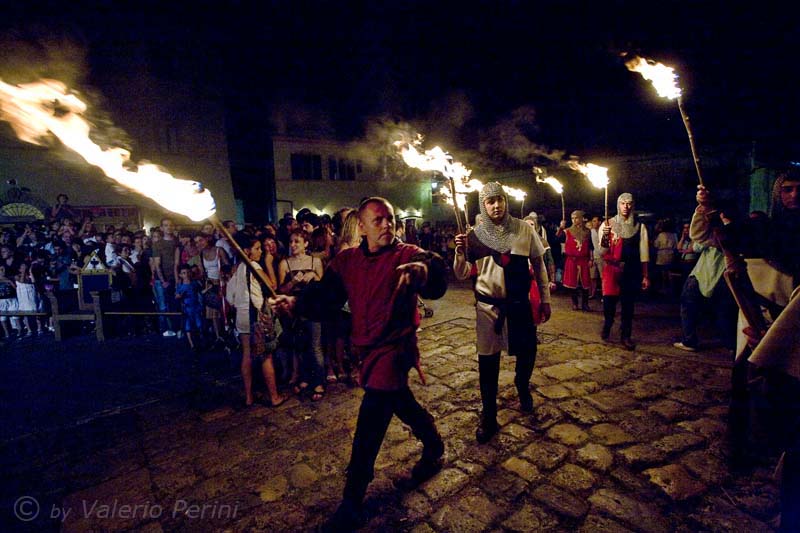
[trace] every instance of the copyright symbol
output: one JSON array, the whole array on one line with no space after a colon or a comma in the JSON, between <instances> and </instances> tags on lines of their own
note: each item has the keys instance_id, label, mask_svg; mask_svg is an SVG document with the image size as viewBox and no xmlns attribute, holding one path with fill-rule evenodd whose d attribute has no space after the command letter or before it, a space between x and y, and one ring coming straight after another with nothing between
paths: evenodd
<instances>
[{"instance_id":1,"label":"copyright symbol","mask_svg":"<svg viewBox=\"0 0 800 533\"><path fill-rule=\"evenodd\" d=\"M40 511L40 506L38 501L34 498L30 496L22 496L15 501L13 508L16 518L24 522L28 522L36 519Z\"/></svg>"}]
</instances>

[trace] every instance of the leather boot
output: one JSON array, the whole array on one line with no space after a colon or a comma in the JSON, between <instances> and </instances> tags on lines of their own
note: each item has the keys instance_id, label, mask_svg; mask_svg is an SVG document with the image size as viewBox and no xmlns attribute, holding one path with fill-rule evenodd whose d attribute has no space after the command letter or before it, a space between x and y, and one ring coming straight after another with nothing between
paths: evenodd
<instances>
[{"instance_id":1,"label":"leather boot","mask_svg":"<svg viewBox=\"0 0 800 533\"><path fill-rule=\"evenodd\" d=\"M422 441L424 446L421 457L411 470L411 479L414 483L419 484L429 479L441 470L443 463L443 458L445 449L443 441L435 425L433 417L427 413L429 424L420 430L414 431L414 435Z\"/></svg>"},{"instance_id":2,"label":"leather boot","mask_svg":"<svg viewBox=\"0 0 800 533\"><path fill-rule=\"evenodd\" d=\"M482 406L482 412L480 424L476 432L476 440L482 444L488 442L497 432L499 428L496 420L497 410L496 400L498 389L498 384L500 364L500 353L489 355L479 355L479 378Z\"/></svg>"},{"instance_id":3,"label":"leather boot","mask_svg":"<svg viewBox=\"0 0 800 533\"><path fill-rule=\"evenodd\" d=\"M582 295L582 304L581 309L584 311L591 311L591 310L588 303L589 297L589 293L588 289L584 289L581 291Z\"/></svg>"},{"instance_id":4,"label":"leather boot","mask_svg":"<svg viewBox=\"0 0 800 533\"><path fill-rule=\"evenodd\" d=\"M524 354L518 354L516 358L515 373L515 384L518 394L520 405L520 411L528 413L533 412L533 399L530 390L530 382L535 362L535 353L528 353Z\"/></svg>"}]
</instances>

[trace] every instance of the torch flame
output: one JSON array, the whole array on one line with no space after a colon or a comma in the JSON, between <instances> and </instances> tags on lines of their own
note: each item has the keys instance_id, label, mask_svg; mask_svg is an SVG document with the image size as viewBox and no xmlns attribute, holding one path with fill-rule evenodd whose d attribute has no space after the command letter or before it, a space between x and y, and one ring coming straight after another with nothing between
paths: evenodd
<instances>
[{"instance_id":1,"label":"torch flame","mask_svg":"<svg viewBox=\"0 0 800 533\"><path fill-rule=\"evenodd\" d=\"M83 157L89 164L97 166L111 179L150 198L168 210L182 214L195 221L207 219L215 213L215 202L209 191L196 181L177 179L155 164L139 164L137 170L131 170L130 152L118 146L104 149L90 140L91 125L82 117L88 106L74 94L70 93L63 82L55 80L45 80L23 85L9 85L0 80L0 119L9 122L19 139L37 145L50 133L56 136L63 144Z\"/></svg>"},{"instance_id":2,"label":"torch flame","mask_svg":"<svg viewBox=\"0 0 800 533\"><path fill-rule=\"evenodd\" d=\"M455 161L451 155L438 146L424 152L420 152L419 147L424 139L419 134L414 141L408 142L398 141L395 144L399 149L404 161L408 166L425 171L435 171L439 172L448 178L454 179L458 182L465 182L469 177L472 171L465 167L462 163Z\"/></svg>"},{"instance_id":3,"label":"torch flame","mask_svg":"<svg viewBox=\"0 0 800 533\"><path fill-rule=\"evenodd\" d=\"M564 189L562 184L555 178L551 176L547 177L543 179L537 176L537 182L547 184L551 186L557 194L563 194Z\"/></svg>"},{"instance_id":4,"label":"torch flame","mask_svg":"<svg viewBox=\"0 0 800 533\"><path fill-rule=\"evenodd\" d=\"M528 194L523 190L510 187L503 185L502 187L506 194L511 197L518 201L523 201Z\"/></svg>"},{"instance_id":5,"label":"torch flame","mask_svg":"<svg viewBox=\"0 0 800 533\"><path fill-rule=\"evenodd\" d=\"M594 187L599 188L605 188L609 185L608 168L589 163L590 164L581 164L575 161L571 161L567 164L571 169L581 173L587 177Z\"/></svg>"},{"instance_id":6,"label":"torch flame","mask_svg":"<svg viewBox=\"0 0 800 533\"><path fill-rule=\"evenodd\" d=\"M625 62L626 67L633 72L639 72L645 79L650 81L660 96L673 100L681 96L681 90L677 83L678 77L673 68L654 61L643 58L639 56L633 56Z\"/></svg>"},{"instance_id":7,"label":"torch flame","mask_svg":"<svg viewBox=\"0 0 800 533\"><path fill-rule=\"evenodd\" d=\"M449 187L442 187L441 192L447 205L455 205L459 209L466 213L466 194L483 188L483 183L476 179L470 179L471 171L438 146L423 152L419 148L424 140L420 134L411 142L398 141L394 143L399 150L404 161L408 166L425 171L435 171L452 180L456 195L455 200Z\"/></svg>"}]
</instances>

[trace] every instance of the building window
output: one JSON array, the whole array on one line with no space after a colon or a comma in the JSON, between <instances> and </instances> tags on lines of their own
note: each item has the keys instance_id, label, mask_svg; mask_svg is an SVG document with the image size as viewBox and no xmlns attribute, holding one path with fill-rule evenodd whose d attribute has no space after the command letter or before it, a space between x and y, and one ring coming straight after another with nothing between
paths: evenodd
<instances>
[{"instance_id":1,"label":"building window","mask_svg":"<svg viewBox=\"0 0 800 533\"><path fill-rule=\"evenodd\" d=\"M321 156L313 154L293 154L291 156L291 171L293 180L321 180L322 176L321 167Z\"/></svg>"},{"instance_id":2,"label":"building window","mask_svg":"<svg viewBox=\"0 0 800 533\"><path fill-rule=\"evenodd\" d=\"M361 173L362 169L361 162L347 159L340 159L336 160L332 158L329 161L332 171L330 174L330 179L344 181L354 181L357 175Z\"/></svg>"},{"instance_id":3,"label":"building window","mask_svg":"<svg viewBox=\"0 0 800 533\"><path fill-rule=\"evenodd\" d=\"M333 157L328 157L329 175L329 180L338 180L338 166L337 159Z\"/></svg>"}]
</instances>

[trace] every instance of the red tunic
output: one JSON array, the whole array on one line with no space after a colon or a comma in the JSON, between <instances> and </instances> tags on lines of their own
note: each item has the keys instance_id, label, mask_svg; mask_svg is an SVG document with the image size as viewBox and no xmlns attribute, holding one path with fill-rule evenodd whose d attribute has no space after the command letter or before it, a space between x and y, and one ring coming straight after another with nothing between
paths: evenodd
<instances>
[{"instance_id":1,"label":"red tunic","mask_svg":"<svg viewBox=\"0 0 800 533\"><path fill-rule=\"evenodd\" d=\"M623 239L612 236L608 249L603 255L603 259L605 263L602 273L602 294L605 296L619 296L621 285L622 268L620 263L622 258L623 244Z\"/></svg>"},{"instance_id":2,"label":"red tunic","mask_svg":"<svg viewBox=\"0 0 800 533\"><path fill-rule=\"evenodd\" d=\"M564 287L573 289L578 287L578 281L582 288L588 288L590 281L589 270L591 259L590 236L590 232L585 232L584 238L580 244L568 229L565 233L566 237L565 244L565 257L564 271L562 283Z\"/></svg>"},{"instance_id":3,"label":"red tunic","mask_svg":"<svg viewBox=\"0 0 800 533\"><path fill-rule=\"evenodd\" d=\"M326 278L340 278L346 292L352 318L351 342L353 351L361 363L362 386L379 390L397 390L407 386L407 375L410 361L415 361L418 357L416 330L419 323L416 293L395 294L399 278L397 267L415 260L414 256L426 252L417 246L396 242L374 254L367 253L365 245L345 250L337 255L330 264ZM429 270L428 286L437 285L441 287L431 298L439 298L446 287L443 264L441 268Z\"/></svg>"}]
</instances>

